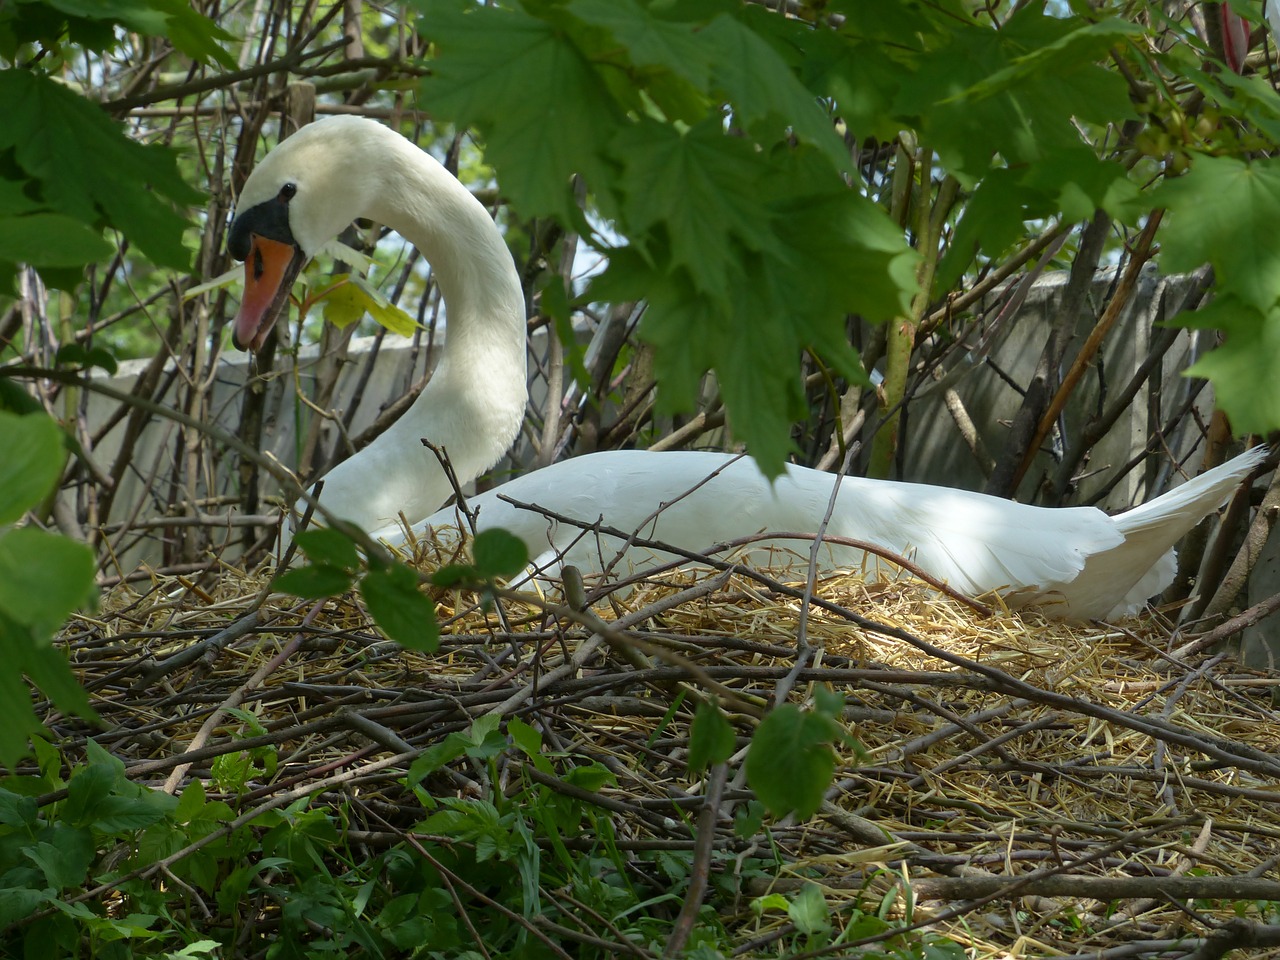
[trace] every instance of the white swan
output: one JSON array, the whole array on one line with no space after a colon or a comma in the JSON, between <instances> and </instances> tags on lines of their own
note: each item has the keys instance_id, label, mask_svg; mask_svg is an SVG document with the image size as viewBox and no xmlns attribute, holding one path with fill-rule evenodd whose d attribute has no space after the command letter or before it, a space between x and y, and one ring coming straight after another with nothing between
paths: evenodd
<instances>
[{"instance_id":1,"label":"white swan","mask_svg":"<svg viewBox=\"0 0 1280 960\"><path fill-rule=\"evenodd\" d=\"M437 370L415 403L385 434L326 475L321 501L329 510L380 536L399 542L398 517L423 525L455 525L451 508L433 514L453 492L434 456L419 441L424 437L447 450L458 477L465 483L496 463L518 434L526 403L525 312L520 280L500 234L482 205L428 154L380 124L360 118L335 117L306 126L263 158L244 185L227 246L246 266L245 294L233 336L242 349L259 349L287 300L290 286L304 262L359 215L396 229L428 258L447 305L448 331ZM1174 542L1224 501L1267 452L1259 447L1115 519L1094 508L1041 508L949 488L848 477L842 481L827 534L868 541L911 558L926 571L973 595L1000 589L1014 605L1036 602L1054 617L1093 618L1131 613L1172 581ZM589 571L600 569L618 546L507 503L499 495L584 521L597 522L694 551L759 531L817 532L826 511L835 476L796 466L771 486L749 460L718 453L622 451L588 455L535 471L469 501L479 509L479 527L503 526L518 534L544 560L574 543L566 558ZM865 558L861 551L830 547L823 564L857 565Z\"/></svg>"}]
</instances>

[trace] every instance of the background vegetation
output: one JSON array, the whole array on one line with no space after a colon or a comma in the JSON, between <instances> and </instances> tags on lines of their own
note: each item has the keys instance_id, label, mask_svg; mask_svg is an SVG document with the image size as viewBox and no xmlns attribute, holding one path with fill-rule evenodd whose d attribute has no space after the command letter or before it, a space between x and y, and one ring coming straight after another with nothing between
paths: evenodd
<instances>
[{"instance_id":1,"label":"background vegetation","mask_svg":"<svg viewBox=\"0 0 1280 960\"><path fill-rule=\"evenodd\" d=\"M329 412L352 334L393 335L356 315L379 298L415 317L415 381L431 364L438 304L428 268L375 225L363 224L346 239L375 257L371 293L329 298L274 341L230 415L215 397L238 285L213 282L229 270L224 231L251 165L285 131L319 113L360 113L393 125L442 158L495 210L527 283L530 331L554 330L532 373L541 388L526 421L528 459L541 463L598 448L743 442L769 471L798 460L885 476L898 474L916 394L957 374L1038 274L1055 267L1071 272L1015 418L972 444L992 493L1069 502L1097 444L1128 416L1138 388L1155 382L1175 335L1155 327L1147 363L1072 431L1060 431L1060 414L1082 381L1099 377L1106 336L1148 263L1191 275L1184 298L1165 312L1175 324L1224 331L1224 342L1189 372L1212 380L1220 411L1200 424L1193 404L1146 409L1149 443L1126 467L1169 456L1171 434L1204 436L1197 459L1218 460L1233 434L1264 433L1280 424L1276 378L1280 259L1274 239L1280 171L1270 154L1280 133L1274 50L1255 3L864 1L769 4L716 0L546 0L483 6L464 0L407 3L4 0L0 15L0 408L0 523L33 522L0 532L0 646L17 668L0 675L0 761L13 765L40 728L22 674L64 711L91 713L48 638L101 585L137 574L121 557L146 540L162 570L199 578L232 554L253 563L273 542L289 470L304 482L367 441L402 407L395 401L353 436L351 408ZM292 461L275 468L258 458L276 365L311 341L321 344ZM1074 326L1101 265L1113 269L1092 337L1076 340ZM87 767L149 818L171 814L129 791L102 756ZM96 374L129 357L145 360L113 395ZM140 438L159 427L165 456L140 462ZM306 288L318 294L339 266L321 263ZM93 394L119 404L106 419L88 416ZM33 823L34 813L14 800L14 822ZM88 818L77 829L114 830Z\"/></svg>"}]
</instances>

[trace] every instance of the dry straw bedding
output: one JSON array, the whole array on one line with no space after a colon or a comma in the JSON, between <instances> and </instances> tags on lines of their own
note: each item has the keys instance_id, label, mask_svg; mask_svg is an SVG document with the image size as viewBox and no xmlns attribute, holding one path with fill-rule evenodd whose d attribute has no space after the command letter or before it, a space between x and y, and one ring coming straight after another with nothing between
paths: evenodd
<instances>
[{"instance_id":1,"label":"dry straw bedding","mask_svg":"<svg viewBox=\"0 0 1280 960\"><path fill-rule=\"evenodd\" d=\"M94 738L126 763L136 781L177 791L191 778L209 779L216 757L266 745L279 751L275 776L228 800L246 815L312 793L314 802L348 804L349 840L381 850L423 815L399 781L417 753L492 710L534 724L548 749L607 765L617 779L595 798L614 822L620 848L637 857L657 849L693 850L704 782L684 766L695 690L712 681L733 692L724 702L744 748L759 713L779 695L804 704L814 684L825 683L846 696L845 720L866 755L841 747L835 786L812 822L767 821L768 837L735 838L732 817L750 797L740 753L732 759L717 821L715 851L784 858L773 884L746 883L738 902L720 905L752 955L774 955L789 931L785 914L750 912L750 897L816 880L833 908L875 911L897 883L894 913L970 945L973 956L1154 956L1219 955L1226 939L1204 939L1218 926L1243 916L1214 936L1254 938L1248 956L1280 956L1266 941L1272 901L1280 902L1280 816L1273 678L1243 669L1222 654L1167 655L1184 640L1152 619L1080 628L1000 611L985 615L915 580L867 583L857 574L818 582L811 601L764 575L680 572L594 603L593 613L641 646L633 650L564 615L552 594L486 611L462 594L438 596L445 636L435 655L405 652L379 637L351 596L313 605L264 592L270 571L223 570L199 583L161 576L113 590L96 616L77 619L64 633L65 646L107 727ZM546 787L574 792L564 781L538 774L511 751L493 785L464 761L427 781L435 795L476 796L537 775ZM49 725L73 757L88 730L76 720L49 715ZM255 735L228 707L250 711L266 731ZM716 858L712 870L733 870L734 858Z\"/></svg>"}]
</instances>

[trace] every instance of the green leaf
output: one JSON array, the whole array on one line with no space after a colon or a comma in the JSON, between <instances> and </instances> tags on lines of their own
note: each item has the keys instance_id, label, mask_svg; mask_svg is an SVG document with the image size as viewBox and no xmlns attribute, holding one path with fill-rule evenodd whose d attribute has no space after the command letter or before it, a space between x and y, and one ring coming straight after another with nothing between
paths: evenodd
<instances>
[{"instance_id":1,"label":"green leaf","mask_svg":"<svg viewBox=\"0 0 1280 960\"><path fill-rule=\"evenodd\" d=\"M306 599L317 599L334 596L344 593L351 588L354 578L351 572L340 567L320 563L305 567L291 568L277 575L272 582L272 591L287 593Z\"/></svg>"},{"instance_id":2,"label":"green leaf","mask_svg":"<svg viewBox=\"0 0 1280 960\"><path fill-rule=\"evenodd\" d=\"M831 718L818 713L804 711L792 704L782 704L769 713L756 730L747 754L746 769L749 784L758 797L776 817L794 810L801 819L808 819L820 806L825 792L831 785L835 768L835 758L831 745L835 732Z\"/></svg>"},{"instance_id":3,"label":"green leaf","mask_svg":"<svg viewBox=\"0 0 1280 960\"><path fill-rule=\"evenodd\" d=\"M591 792L597 792L605 786L616 782L616 777L609 769L598 763L593 763L574 766L564 776L565 782Z\"/></svg>"},{"instance_id":4,"label":"green leaf","mask_svg":"<svg viewBox=\"0 0 1280 960\"><path fill-rule=\"evenodd\" d=\"M405 337L412 337L421 327L414 318L401 308L391 303L374 287L362 277L354 274L350 279L351 284L367 298L366 309L372 319L392 333Z\"/></svg>"},{"instance_id":5,"label":"green leaf","mask_svg":"<svg viewBox=\"0 0 1280 960\"><path fill-rule=\"evenodd\" d=\"M74 17L119 23L133 32L167 37L177 49L204 63L214 60L227 69L236 69L238 63L229 53L218 46L215 40L232 41L236 38L199 13L183 0L44 0L52 7Z\"/></svg>"},{"instance_id":6,"label":"green leaf","mask_svg":"<svg viewBox=\"0 0 1280 960\"><path fill-rule=\"evenodd\" d=\"M34 414L47 417L41 404L14 381L6 378L0 378L0 413L6 412L26 416ZM0 485L0 490L5 489Z\"/></svg>"},{"instance_id":7,"label":"green leaf","mask_svg":"<svg viewBox=\"0 0 1280 960\"><path fill-rule=\"evenodd\" d=\"M668 124L644 121L626 128L612 144L624 170L619 182L628 231L644 232L660 224L670 241L672 266L687 268L696 287L727 303L731 284L739 280L741 249L732 242L738 240L746 250L786 255L772 227L767 191L761 190L762 181L772 172L749 142L726 135L719 116L683 133Z\"/></svg>"},{"instance_id":8,"label":"green leaf","mask_svg":"<svg viewBox=\"0 0 1280 960\"><path fill-rule=\"evenodd\" d=\"M298 533L294 538L295 543L308 559L317 564L325 564L339 569L353 572L359 569L360 563L359 555L355 545L350 537L338 530L327 528L314 528Z\"/></svg>"},{"instance_id":9,"label":"green leaf","mask_svg":"<svg viewBox=\"0 0 1280 960\"><path fill-rule=\"evenodd\" d=\"M535 768L543 773L550 774L554 772L551 763L542 753L542 736L536 729L517 717L512 717L507 722L507 732L513 744L527 757L531 760Z\"/></svg>"},{"instance_id":10,"label":"green leaf","mask_svg":"<svg viewBox=\"0 0 1280 960\"><path fill-rule=\"evenodd\" d=\"M373 619L386 636L407 648L431 652L439 647L439 627L435 617L434 603L420 591L416 573L407 566L397 564L380 570L371 570L360 583L360 592Z\"/></svg>"},{"instance_id":11,"label":"green leaf","mask_svg":"<svg viewBox=\"0 0 1280 960\"><path fill-rule=\"evenodd\" d=\"M436 586L449 588L470 582L474 577L474 566L466 564L448 564L435 570L428 576L429 582Z\"/></svg>"},{"instance_id":12,"label":"green leaf","mask_svg":"<svg viewBox=\"0 0 1280 960\"><path fill-rule=\"evenodd\" d=\"M633 0L572 0L568 10L584 21L608 30L625 49L630 63L643 67L658 67L682 77L699 91L706 91L710 82L711 58L716 50L697 35L693 24L662 19Z\"/></svg>"},{"instance_id":13,"label":"green leaf","mask_svg":"<svg viewBox=\"0 0 1280 960\"><path fill-rule=\"evenodd\" d=\"M472 554L476 573L481 579L508 578L519 574L529 561L527 545L522 540L505 530L496 528L479 532L472 542Z\"/></svg>"},{"instance_id":14,"label":"green leaf","mask_svg":"<svg viewBox=\"0 0 1280 960\"><path fill-rule=\"evenodd\" d=\"M41 693L62 710L96 722L98 718L85 690L72 670L62 649L45 642L28 646L12 663L40 689Z\"/></svg>"},{"instance_id":15,"label":"green leaf","mask_svg":"<svg viewBox=\"0 0 1280 960\"><path fill-rule=\"evenodd\" d=\"M36 637L49 637L75 609L89 605L97 593L94 583L95 562L93 552L85 545L31 527L22 527L0 534L0 611L17 623L30 629Z\"/></svg>"},{"instance_id":16,"label":"green leaf","mask_svg":"<svg viewBox=\"0 0 1280 960\"><path fill-rule=\"evenodd\" d=\"M0 70L0 101L7 103L5 123L0 125L0 151L11 148L18 165L39 185L43 201L57 212L91 226L104 223L119 230L159 265L190 269L190 253L183 247L182 234L188 223L172 206L198 203L203 197L186 183L177 170L174 153L161 146L146 146L132 140L95 105L48 78L27 70Z\"/></svg>"},{"instance_id":17,"label":"green leaf","mask_svg":"<svg viewBox=\"0 0 1280 960\"><path fill-rule=\"evenodd\" d=\"M993 257L1004 252L1025 236L1025 221L1051 213L1043 197L1024 187L1017 172L1006 168L992 170L979 184L965 206L951 242L940 263L935 280L935 292L950 290L980 250Z\"/></svg>"},{"instance_id":18,"label":"green leaf","mask_svg":"<svg viewBox=\"0 0 1280 960\"><path fill-rule=\"evenodd\" d=\"M713 50L699 38L694 24L663 18L632 0L572 0L569 5L570 12L584 21L608 30L625 49L630 62L638 66L658 67L681 76L699 90L706 90L710 79L710 63L708 55Z\"/></svg>"},{"instance_id":19,"label":"green leaf","mask_svg":"<svg viewBox=\"0 0 1280 960\"><path fill-rule=\"evenodd\" d=\"M428 776L464 754L468 745L466 738L459 733L447 735L444 740L425 749L412 763L407 774L407 782L410 787L415 786Z\"/></svg>"},{"instance_id":20,"label":"green leaf","mask_svg":"<svg viewBox=\"0 0 1280 960\"><path fill-rule=\"evenodd\" d=\"M789 918L800 932L810 936L828 933L831 929L830 912L820 887L812 882L804 884L801 891L789 905L787 909Z\"/></svg>"},{"instance_id":21,"label":"green leaf","mask_svg":"<svg viewBox=\"0 0 1280 960\"><path fill-rule=\"evenodd\" d=\"M537 287L539 294L538 302L541 312L551 317L554 322L556 335L560 342L575 382L585 391L590 391L591 376L585 365L586 347L577 335L572 307L563 279L559 274L547 273L541 277Z\"/></svg>"},{"instance_id":22,"label":"green leaf","mask_svg":"<svg viewBox=\"0 0 1280 960\"><path fill-rule=\"evenodd\" d=\"M174 818L179 823L186 824L197 818L203 810L206 804L206 796L203 781L197 778L191 780L183 790L179 798L179 802L174 812Z\"/></svg>"},{"instance_id":23,"label":"green leaf","mask_svg":"<svg viewBox=\"0 0 1280 960\"><path fill-rule=\"evenodd\" d=\"M41 204L30 197L26 192L27 182L22 179L10 179L14 174L10 173L4 177L0 177L0 217L7 219L19 215L41 212Z\"/></svg>"},{"instance_id":24,"label":"green leaf","mask_svg":"<svg viewBox=\"0 0 1280 960\"><path fill-rule=\"evenodd\" d=\"M801 23L788 24L774 14L760 11L764 16L754 16L751 21L755 29L729 15L716 16L700 33L701 38L715 47L716 55L713 61L713 81L728 97L737 119L766 143L776 143L784 140L789 129L800 140L818 148L835 170L845 171L850 165L848 150L836 132L833 120L819 104L817 97L804 87L775 47L761 35L764 29L793 31L810 29Z\"/></svg>"},{"instance_id":25,"label":"green leaf","mask_svg":"<svg viewBox=\"0 0 1280 960\"><path fill-rule=\"evenodd\" d=\"M1161 265L1166 272L1190 272L1207 262L1213 265L1219 292L1233 296L1258 311L1269 312L1280 300L1280 246L1275 239L1275 224L1280 221L1280 158L1266 158L1249 163L1230 157L1199 156L1185 176L1165 183L1156 191L1152 201L1169 209L1161 231Z\"/></svg>"},{"instance_id":26,"label":"green leaf","mask_svg":"<svg viewBox=\"0 0 1280 960\"><path fill-rule=\"evenodd\" d=\"M750 904L752 912L758 916L772 910L785 911L791 906L785 897L778 892L754 898Z\"/></svg>"},{"instance_id":27,"label":"green leaf","mask_svg":"<svg viewBox=\"0 0 1280 960\"><path fill-rule=\"evenodd\" d=\"M417 5L426 11L419 30L436 45L431 75L423 81L421 97L435 116L478 127L485 134L485 157L498 171L504 192L525 215L558 215L567 224L580 219L570 180L575 173L583 176L592 191L606 191L610 178L602 156L621 119L601 80L564 30L515 8L482 7L467 0L418 0Z\"/></svg>"},{"instance_id":28,"label":"green leaf","mask_svg":"<svg viewBox=\"0 0 1280 960\"><path fill-rule=\"evenodd\" d=\"M87 831L60 830L57 836L57 843L39 842L23 849L24 856L36 864L43 874L46 885L56 891L83 885L94 856L92 840ZM73 838L80 842L72 842Z\"/></svg>"},{"instance_id":29,"label":"green leaf","mask_svg":"<svg viewBox=\"0 0 1280 960\"><path fill-rule=\"evenodd\" d=\"M889 47L862 34L863 42L855 42L852 29L837 33L818 30L810 40L810 51L801 67L807 86L822 92L834 101L838 114L858 140L874 139L890 142L896 137L901 125L890 110L897 93L899 79L905 72L900 64L894 61ZM913 35L914 31L908 30L894 38L895 50L900 50L902 38Z\"/></svg>"},{"instance_id":30,"label":"green leaf","mask_svg":"<svg viewBox=\"0 0 1280 960\"><path fill-rule=\"evenodd\" d=\"M1280 392L1273 387L1280 379L1280 304L1264 313L1230 295L1223 295L1196 312L1179 314L1173 322L1189 327L1222 329L1226 335L1225 342L1216 349L1205 355L1186 371L1186 375L1203 377L1213 382L1215 402L1230 418L1232 429L1236 434L1253 433L1266 434L1280 427Z\"/></svg>"},{"instance_id":31,"label":"green leaf","mask_svg":"<svg viewBox=\"0 0 1280 960\"><path fill-rule=\"evenodd\" d=\"M740 839L747 840L758 837L763 827L766 810L763 804L757 800L750 800L743 804L739 805L734 814L734 835Z\"/></svg>"},{"instance_id":32,"label":"green leaf","mask_svg":"<svg viewBox=\"0 0 1280 960\"><path fill-rule=\"evenodd\" d=\"M467 743L466 755L473 759L484 761L505 751L508 746L507 737L500 731L502 717L496 713L490 713L479 716L463 735Z\"/></svg>"},{"instance_id":33,"label":"green leaf","mask_svg":"<svg viewBox=\"0 0 1280 960\"><path fill-rule=\"evenodd\" d=\"M1099 159L1091 147L1059 149L1033 165L1022 179L1023 184L1049 199L1064 220L1081 221L1088 219L1099 209L1104 209L1119 219L1128 220L1138 200L1138 188L1128 179L1124 166L1115 161Z\"/></svg>"},{"instance_id":34,"label":"green leaf","mask_svg":"<svg viewBox=\"0 0 1280 960\"><path fill-rule=\"evenodd\" d=\"M1097 62L1113 44L1141 33L1141 28L1119 19L1110 19L1093 22L1047 15L1045 10L1027 6L1006 21L998 32L1004 44L1010 65L994 72L965 91L964 97L981 99L1050 79L1062 85L1064 98L1071 95L1070 82L1063 83L1064 75L1084 70L1093 78L1108 72L1097 66ZM1121 77L1109 77L1114 102L1104 107L1096 99L1082 98L1082 102L1069 107L1068 112L1079 112L1084 118L1097 120L1129 115L1131 108Z\"/></svg>"},{"instance_id":35,"label":"green leaf","mask_svg":"<svg viewBox=\"0 0 1280 960\"><path fill-rule=\"evenodd\" d=\"M30 922L31 915L40 909L58 903L51 892L26 886L0 888L0 924L7 926Z\"/></svg>"},{"instance_id":36,"label":"green leaf","mask_svg":"<svg viewBox=\"0 0 1280 960\"><path fill-rule=\"evenodd\" d=\"M0 764L12 771L28 749L28 738L43 731L43 726L32 709L32 696L20 670L11 662L8 668L0 672ZM0 647L12 662L12 650L26 651L35 648L35 643L28 632L9 619L0 610Z\"/></svg>"},{"instance_id":37,"label":"green leaf","mask_svg":"<svg viewBox=\"0 0 1280 960\"><path fill-rule=\"evenodd\" d=\"M118 363L114 355L107 349L100 347L89 348L79 343L69 343L59 348L55 356L55 365L66 365L90 369L94 367L100 368L113 376L118 371Z\"/></svg>"},{"instance_id":38,"label":"green leaf","mask_svg":"<svg viewBox=\"0 0 1280 960\"><path fill-rule=\"evenodd\" d=\"M776 299L768 307L779 312L773 322L782 327L801 317L809 342L825 343L816 333L822 329L838 331L838 339L849 350L844 333L844 314L853 313L881 322L906 312L918 287L916 273L921 256L907 244L902 232L880 207L825 173L821 175L808 155L799 154L784 168L786 177L809 187L782 195L775 203L775 223L788 251L788 259L771 263L768 275L751 279Z\"/></svg>"},{"instance_id":39,"label":"green leaf","mask_svg":"<svg viewBox=\"0 0 1280 960\"><path fill-rule=\"evenodd\" d=\"M691 773L695 773L713 764L724 762L732 755L736 741L733 727L718 706L707 702L699 702L690 731L690 743L687 764Z\"/></svg>"},{"instance_id":40,"label":"green leaf","mask_svg":"<svg viewBox=\"0 0 1280 960\"><path fill-rule=\"evenodd\" d=\"M1076 124L1080 119L1104 123L1121 121L1134 115L1127 84L1119 72L1099 66L1112 44L1130 31L1125 24L1115 21L1083 25L1080 19L1048 16L1042 4L1028 4L995 29L984 24L953 21L946 42L919 59L918 69L904 73L894 109L900 117L918 122L929 144L939 151L951 172L971 179L983 175L995 154L1011 165L1036 161L1058 148L1079 146L1083 141Z\"/></svg>"},{"instance_id":41,"label":"green leaf","mask_svg":"<svg viewBox=\"0 0 1280 960\"><path fill-rule=\"evenodd\" d=\"M336 283L323 296L324 318L342 330L366 314L390 332L410 338L419 328L418 323L406 311L390 303L379 291L358 275L346 274L335 277Z\"/></svg>"},{"instance_id":42,"label":"green leaf","mask_svg":"<svg viewBox=\"0 0 1280 960\"><path fill-rule=\"evenodd\" d=\"M65 459L62 431L54 420L43 413L21 416L0 410L0 449L6 452L0 459L0 524L14 523L50 493L60 477Z\"/></svg>"},{"instance_id":43,"label":"green leaf","mask_svg":"<svg viewBox=\"0 0 1280 960\"><path fill-rule=\"evenodd\" d=\"M842 714L845 706L845 697L824 683L814 686L814 708L817 712L838 721Z\"/></svg>"},{"instance_id":44,"label":"green leaf","mask_svg":"<svg viewBox=\"0 0 1280 960\"><path fill-rule=\"evenodd\" d=\"M335 279L336 283L326 291L320 299L323 304L323 316L325 321L342 330L359 321L365 315L367 299L359 289L347 281L350 275L339 275Z\"/></svg>"},{"instance_id":45,"label":"green leaf","mask_svg":"<svg viewBox=\"0 0 1280 960\"><path fill-rule=\"evenodd\" d=\"M541 756L542 741L541 734L533 727L518 717L512 717L507 723L507 731L513 742L526 756L535 760Z\"/></svg>"},{"instance_id":46,"label":"green leaf","mask_svg":"<svg viewBox=\"0 0 1280 960\"><path fill-rule=\"evenodd\" d=\"M0 217L0 260L25 263L34 267L75 267L105 259L116 249L103 238L99 232L73 217L58 213L39 212L22 216Z\"/></svg>"}]
</instances>

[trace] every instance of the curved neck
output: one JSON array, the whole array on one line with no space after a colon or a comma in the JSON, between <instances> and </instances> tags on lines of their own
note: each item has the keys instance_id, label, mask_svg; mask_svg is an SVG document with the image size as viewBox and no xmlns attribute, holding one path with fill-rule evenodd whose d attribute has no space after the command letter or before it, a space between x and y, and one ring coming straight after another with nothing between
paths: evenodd
<instances>
[{"instance_id":1,"label":"curved neck","mask_svg":"<svg viewBox=\"0 0 1280 960\"><path fill-rule=\"evenodd\" d=\"M454 491L435 458L420 442L424 438L446 449L458 481L466 483L497 463L519 433L527 400L524 296L518 273L500 233L484 207L434 159L389 130L358 169L359 191L364 194L361 213L393 228L418 248L430 264L445 302L445 341L433 376L413 405L384 435L327 474L322 500L332 511L371 530L396 522L401 512L411 523L437 510Z\"/></svg>"}]
</instances>

